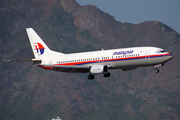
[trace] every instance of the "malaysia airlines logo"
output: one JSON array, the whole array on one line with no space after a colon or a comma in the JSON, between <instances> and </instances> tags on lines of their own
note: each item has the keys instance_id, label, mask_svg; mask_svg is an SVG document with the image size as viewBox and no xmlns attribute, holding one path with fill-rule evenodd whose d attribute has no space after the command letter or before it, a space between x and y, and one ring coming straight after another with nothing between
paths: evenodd
<instances>
[{"instance_id":1,"label":"malaysia airlines logo","mask_svg":"<svg viewBox=\"0 0 180 120\"><path fill-rule=\"evenodd\" d=\"M114 52L113 55L120 55L133 54L134 50L127 50L129 51L124 51Z\"/></svg>"},{"instance_id":2,"label":"malaysia airlines logo","mask_svg":"<svg viewBox=\"0 0 180 120\"><path fill-rule=\"evenodd\" d=\"M42 55L44 53L44 49L45 49L41 43L34 43L35 50L34 48L35 51L36 49L36 53L39 53L37 54Z\"/></svg>"}]
</instances>

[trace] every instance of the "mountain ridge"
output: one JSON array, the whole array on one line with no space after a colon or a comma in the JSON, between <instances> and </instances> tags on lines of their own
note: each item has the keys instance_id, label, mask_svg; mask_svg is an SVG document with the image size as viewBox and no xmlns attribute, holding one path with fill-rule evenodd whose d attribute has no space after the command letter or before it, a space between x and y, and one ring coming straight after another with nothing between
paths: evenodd
<instances>
[{"instance_id":1,"label":"mountain ridge","mask_svg":"<svg viewBox=\"0 0 180 120\"><path fill-rule=\"evenodd\" d=\"M169 27L158 21L151 21L143 22L139 24L123 23L117 21L111 16L92 5L81 6L74 0L54 0L50 1L44 0L24 0L20 1L16 0L7 0L1 2L0 13L0 18L1 22L0 35L0 58L15 59L31 59L34 57L31 50L25 28L32 27L43 39L51 49L67 53L83 51L100 50L100 48L108 49L113 48L118 48L136 46L155 46L160 47L173 54L173 59L163 66L159 74L155 74L153 67L139 68L133 71L124 72L120 70L111 70L112 76L107 79L100 75L94 81L88 81L85 74L77 74L59 73L51 71L46 71L31 65L31 63L0 63L1 77L0 89L1 107L0 109L1 119L22 119L26 116L32 119L49 119L57 116L61 116L65 119L153 119L179 119L179 113L180 109L178 105L180 101L179 94L179 76L178 72L180 69L179 65L180 55L178 54L180 43L180 35Z\"/></svg>"}]
</instances>

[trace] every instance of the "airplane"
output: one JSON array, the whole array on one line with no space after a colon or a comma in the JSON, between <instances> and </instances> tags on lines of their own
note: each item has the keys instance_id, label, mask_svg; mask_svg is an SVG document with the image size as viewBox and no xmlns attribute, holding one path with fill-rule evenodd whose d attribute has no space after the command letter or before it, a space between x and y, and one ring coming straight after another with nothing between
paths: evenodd
<instances>
[{"instance_id":1,"label":"airplane","mask_svg":"<svg viewBox=\"0 0 180 120\"><path fill-rule=\"evenodd\" d=\"M94 79L96 75L103 74L105 78L106 77L111 77L110 70L115 69L119 69L123 70L123 71L136 69L137 67L141 67L154 66L155 68L155 72L159 74L159 67L164 66L165 63L171 59L172 59L172 55L170 53L166 52L162 49L157 47L131 47L127 48L117 49L104 50L104 49L97 51L85 52L66 54L54 51L48 48L48 47L39 36L33 29L34 28L26 28L27 33L32 49L35 58L31 60L7 60L9 61L28 62L32 62L34 66L37 66L45 69L46 70L51 70L60 72L77 73L88 73L90 74L86 77L90 80Z\"/></svg>"}]
</instances>

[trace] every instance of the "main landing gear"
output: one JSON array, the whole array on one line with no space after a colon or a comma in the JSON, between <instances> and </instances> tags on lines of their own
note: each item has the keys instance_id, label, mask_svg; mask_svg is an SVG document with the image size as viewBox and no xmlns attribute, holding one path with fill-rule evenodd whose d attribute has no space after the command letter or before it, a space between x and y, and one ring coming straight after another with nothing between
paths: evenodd
<instances>
[{"instance_id":1,"label":"main landing gear","mask_svg":"<svg viewBox=\"0 0 180 120\"><path fill-rule=\"evenodd\" d=\"M94 79L96 77L93 75L89 75L86 77L90 80Z\"/></svg>"},{"instance_id":2,"label":"main landing gear","mask_svg":"<svg viewBox=\"0 0 180 120\"><path fill-rule=\"evenodd\" d=\"M109 72L105 74L104 73L104 77L110 77L111 74Z\"/></svg>"},{"instance_id":3,"label":"main landing gear","mask_svg":"<svg viewBox=\"0 0 180 120\"><path fill-rule=\"evenodd\" d=\"M86 77L90 80L92 80L96 77L95 76L91 74ZM105 74L104 73L104 77L110 77L111 75L109 72Z\"/></svg>"}]
</instances>

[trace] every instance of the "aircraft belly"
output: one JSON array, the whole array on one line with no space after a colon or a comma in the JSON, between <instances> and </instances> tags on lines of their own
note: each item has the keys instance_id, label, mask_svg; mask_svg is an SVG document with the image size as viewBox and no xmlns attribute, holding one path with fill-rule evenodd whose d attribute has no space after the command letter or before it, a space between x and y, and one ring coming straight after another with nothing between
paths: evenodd
<instances>
[{"instance_id":1,"label":"aircraft belly","mask_svg":"<svg viewBox=\"0 0 180 120\"><path fill-rule=\"evenodd\" d=\"M80 69L76 68L78 69L74 68L60 68L56 69L51 69L59 72L63 72L74 73L86 73L90 71L86 69Z\"/></svg>"},{"instance_id":2,"label":"aircraft belly","mask_svg":"<svg viewBox=\"0 0 180 120\"><path fill-rule=\"evenodd\" d=\"M89 72L90 68L90 66L102 65L106 65L110 68L108 69L117 69L128 70L133 69L139 67L153 66L167 62L169 59L170 61L171 56L165 56L161 57L157 56L159 57L145 58L128 59L123 59L107 61L100 61L98 62L81 65L70 67L72 66L64 66L66 67L62 66L58 67L57 66L53 66L52 70L58 71L61 72L78 73L85 73Z\"/></svg>"},{"instance_id":3,"label":"aircraft belly","mask_svg":"<svg viewBox=\"0 0 180 120\"><path fill-rule=\"evenodd\" d=\"M133 67L131 68L138 67L142 67L155 65L164 63L168 61L169 59L169 57L167 56L165 57L159 57L151 58L137 59L130 60L118 61L112 63L112 68L121 68L119 69L124 68L128 68Z\"/></svg>"}]
</instances>

